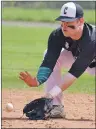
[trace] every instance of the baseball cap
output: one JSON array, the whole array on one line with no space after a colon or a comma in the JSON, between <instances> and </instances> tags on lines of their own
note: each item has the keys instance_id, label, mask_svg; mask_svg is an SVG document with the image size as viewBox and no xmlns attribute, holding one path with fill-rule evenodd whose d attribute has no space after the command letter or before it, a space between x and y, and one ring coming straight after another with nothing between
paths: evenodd
<instances>
[{"instance_id":1,"label":"baseball cap","mask_svg":"<svg viewBox=\"0 0 96 129\"><path fill-rule=\"evenodd\" d=\"M67 2L69 3L64 4L61 9L60 16L57 18L56 19L57 21L61 21L70 22L74 21L79 18L83 17L83 13L84 15L83 9L80 5L73 2Z\"/></svg>"}]
</instances>

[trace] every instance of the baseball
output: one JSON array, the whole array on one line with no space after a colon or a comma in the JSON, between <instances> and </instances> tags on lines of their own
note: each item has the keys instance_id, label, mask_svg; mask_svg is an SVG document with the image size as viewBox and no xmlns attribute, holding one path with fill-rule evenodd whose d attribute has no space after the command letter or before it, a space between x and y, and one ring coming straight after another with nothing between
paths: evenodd
<instances>
[{"instance_id":1,"label":"baseball","mask_svg":"<svg viewBox=\"0 0 96 129\"><path fill-rule=\"evenodd\" d=\"M6 110L7 112L11 112L13 109L13 104L11 103L7 103L6 106Z\"/></svg>"}]
</instances>

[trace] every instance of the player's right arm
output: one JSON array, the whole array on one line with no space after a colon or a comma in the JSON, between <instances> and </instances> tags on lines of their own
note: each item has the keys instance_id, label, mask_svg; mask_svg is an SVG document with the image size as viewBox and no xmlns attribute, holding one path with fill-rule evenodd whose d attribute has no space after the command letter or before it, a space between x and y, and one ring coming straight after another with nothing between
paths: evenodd
<instances>
[{"instance_id":1,"label":"player's right arm","mask_svg":"<svg viewBox=\"0 0 96 129\"><path fill-rule=\"evenodd\" d=\"M47 52L44 59L41 64L38 70L37 75L36 77L32 77L28 72L21 72L20 75L20 79L22 79L25 83L31 87L33 86L37 86L43 84L46 80L47 82L47 80L51 74L58 58L60 54L62 47L60 43L59 42L58 36L57 36L55 32L52 32L49 37L48 42Z\"/></svg>"}]
</instances>

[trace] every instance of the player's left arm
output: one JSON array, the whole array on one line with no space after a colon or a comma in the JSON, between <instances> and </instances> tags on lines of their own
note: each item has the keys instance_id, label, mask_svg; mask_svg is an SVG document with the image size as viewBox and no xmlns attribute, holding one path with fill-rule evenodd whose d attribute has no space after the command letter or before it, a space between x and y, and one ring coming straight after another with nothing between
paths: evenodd
<instances>
[{"instance_id":1,"label":"player's left arm","mask_svg":"<svg viewBox=\"0 0 96 129\"><path fill-rule=\"evenodd\" d=\"M68 74L67 72L62 79L61 84L59 86L55 86L49 93L48 95L51 95L53 97L57 96L58 94L65 90L75 82L84 72L90 64L96 55L95 51L96 53L96 50L95 41L94 41L92 42L91 42L87 45L85 49L82 50L82 51L76 60L73 64L69 71L68 70Z\"/></svg>"}]
</instances>

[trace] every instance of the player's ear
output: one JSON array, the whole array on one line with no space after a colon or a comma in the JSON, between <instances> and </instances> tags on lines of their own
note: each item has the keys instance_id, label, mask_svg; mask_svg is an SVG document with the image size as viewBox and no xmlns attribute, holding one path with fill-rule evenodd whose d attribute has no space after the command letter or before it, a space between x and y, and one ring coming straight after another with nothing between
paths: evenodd
<instances>
[{"instance_id":1,"label":"player's ear","mask_svg":"<svg viewBox=\"0 0 96 129\"><path fill-rule=\"evenodd\" d=\"M84 18L83 17L79 19L81 25L84 24Z\"/></svg>"}]
</instances>

